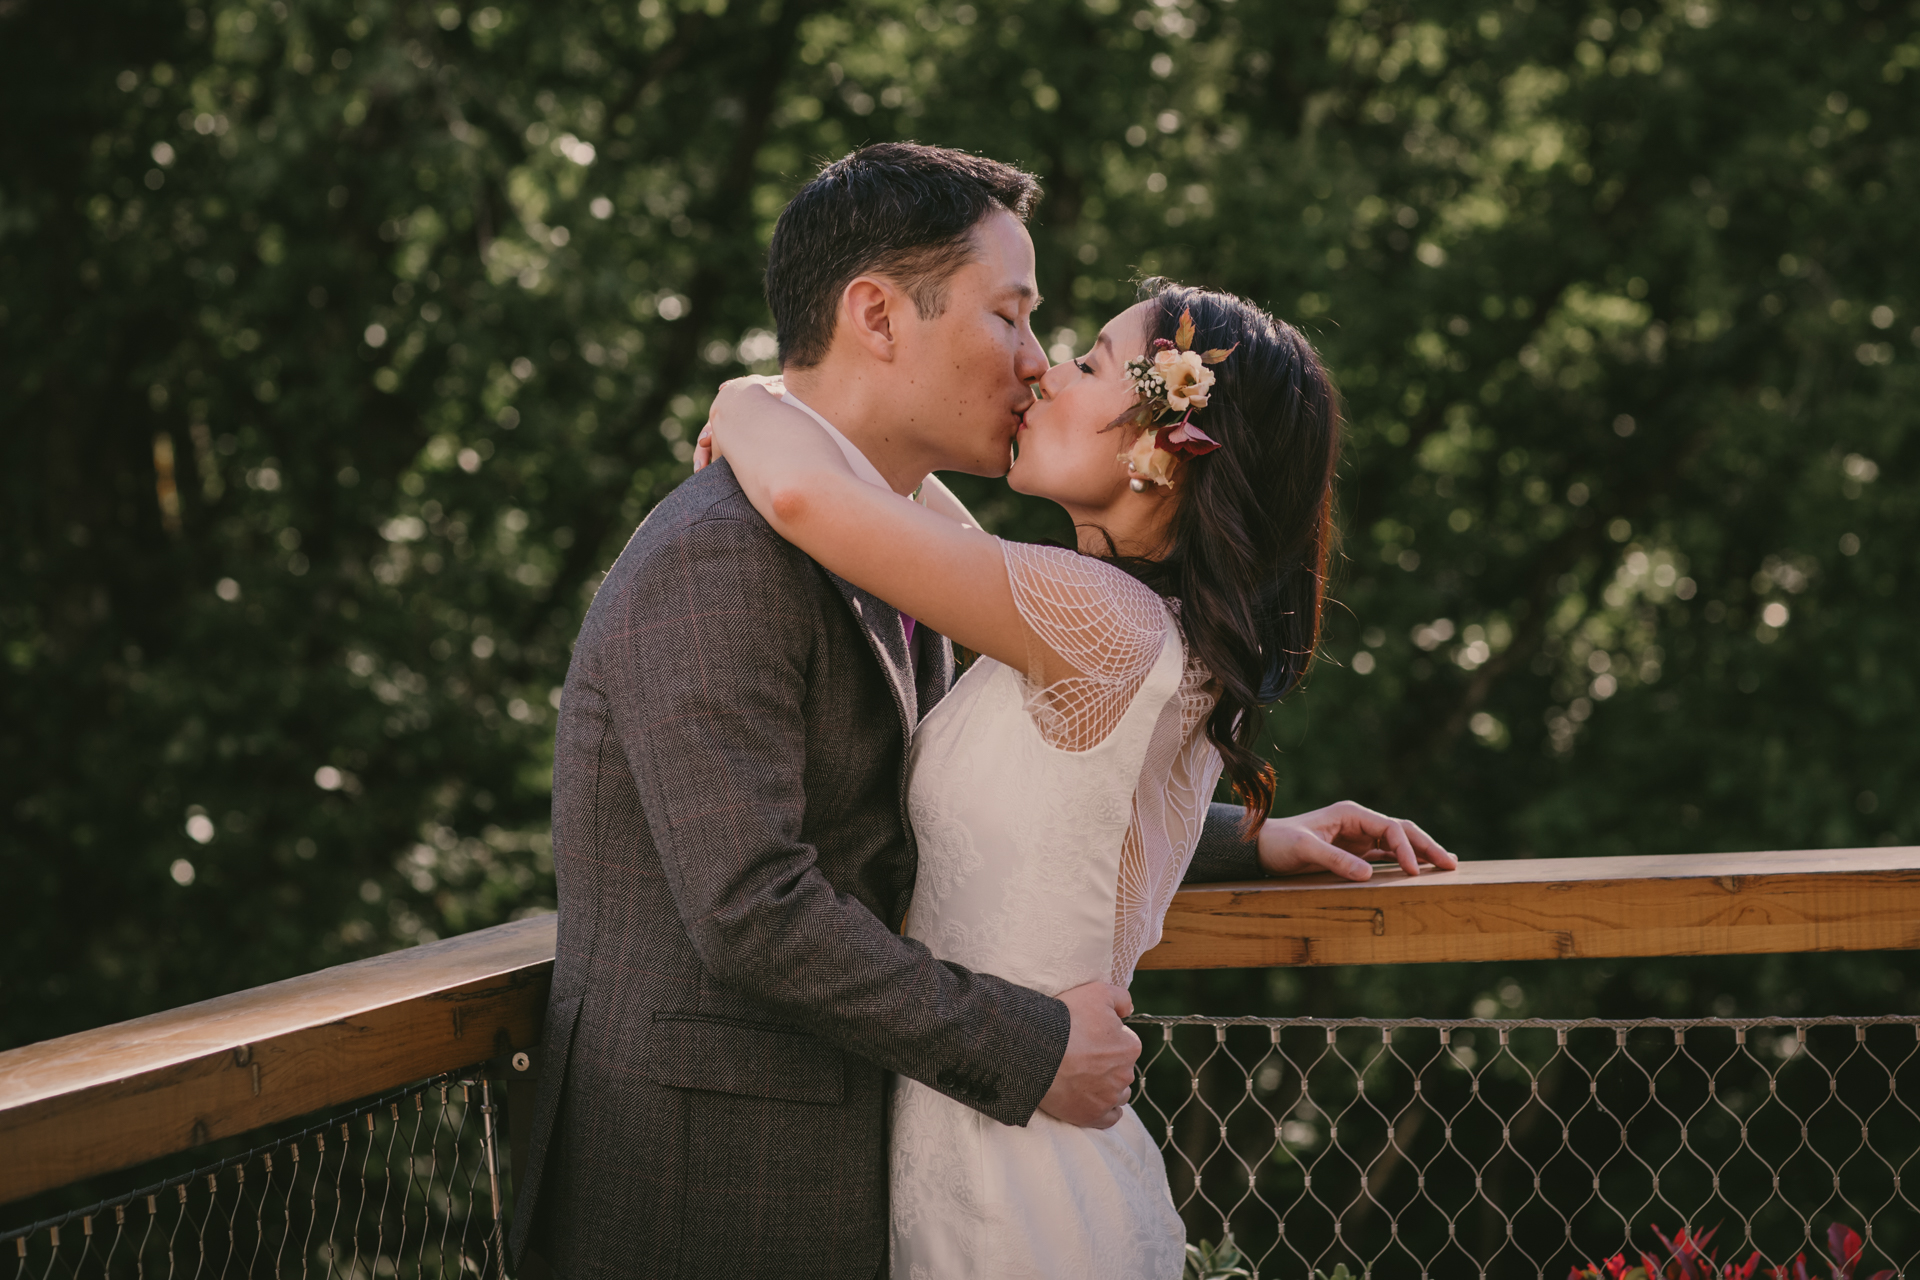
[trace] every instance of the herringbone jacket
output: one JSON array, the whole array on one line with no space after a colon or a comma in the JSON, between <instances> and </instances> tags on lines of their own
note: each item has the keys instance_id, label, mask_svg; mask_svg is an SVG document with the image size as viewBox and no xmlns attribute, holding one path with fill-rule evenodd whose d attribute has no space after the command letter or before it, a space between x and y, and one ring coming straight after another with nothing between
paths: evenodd
<instances>
[{"instance_id":1,"label":"herringbone jacket","mask_svg":"<svg viewBox=\"0 0 1920 1280\"><path fill-rule=\"evenodd\" d=\"M647 517L602 583L574 648L559 715L554 774L554 854L559 893L558 945L527 1171L518 1172L511 1255L518 1265L529 1242L559 1277L875 1277L884 1269L887 1241L885 1121L887 1072L903 1072L1007 1124L1025 1124L1050 1085L1066 1045L1069 1018L1057 999L940 961L897 933L912 892L917 861L905 816L905 747L918 717L947 691L954 670L949 644L922 627L910 663L898 612L830 574L771 532L722 461L685 482ZM1226 810L1190 879L1255 875L1250 850L1228 835L1236 810Z\"/></svg>"}]
</instances>

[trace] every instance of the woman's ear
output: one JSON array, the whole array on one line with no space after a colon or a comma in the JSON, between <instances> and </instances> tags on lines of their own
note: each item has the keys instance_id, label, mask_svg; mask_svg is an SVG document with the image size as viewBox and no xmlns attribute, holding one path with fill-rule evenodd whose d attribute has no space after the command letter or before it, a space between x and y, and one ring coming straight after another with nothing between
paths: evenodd
<instances>
[{"instance_id":1,"label":"woman's ear","mask_svg":"<svg viewBox=\"0 0 1920 1280\"><path fill-rule=\"evenodd\" d=\"M873 358L892 363L896 354L895 321L904 306L912 306L911 302L889 282L873 276L861 276L851 282L843 293L841 321L849 337Z\"/></svg>"}]
</instances>

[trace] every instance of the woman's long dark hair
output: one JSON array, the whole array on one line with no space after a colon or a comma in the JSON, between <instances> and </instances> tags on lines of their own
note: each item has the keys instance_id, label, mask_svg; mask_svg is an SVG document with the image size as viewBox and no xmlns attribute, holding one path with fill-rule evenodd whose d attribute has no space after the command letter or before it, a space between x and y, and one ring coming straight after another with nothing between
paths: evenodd
<instances>
[{"instance_id":1,"label":"woman's long dark hair","mask_svg":"<svg viewBox=\"0 0 1920 1280\"><path fill-rule=\"evenodd\" d=\"M1249 829L1268 814L1275 792L1274 770L1254 753L1263 709L1297 686L1310 664L1318 642L1332 530L1333 479L1339 448L1340 422L1334 387L1305 336L1242 298L1155 279L1142 286L1149 303L1147 340L1174 337L1183 312L1190 312L1195 326L1194 350L1239 347L1214 370L1216 383L1194 422L1222 447L1203 456L1187 458L1177 478L1166 554L1150 559L1116 558L1115 562L1164 596L1181 601L1180 620L1191 650L1216 680L1220 696L1205 729L1222 756L1226 775L1247 808Z\"/></svg>"}]
</instances>

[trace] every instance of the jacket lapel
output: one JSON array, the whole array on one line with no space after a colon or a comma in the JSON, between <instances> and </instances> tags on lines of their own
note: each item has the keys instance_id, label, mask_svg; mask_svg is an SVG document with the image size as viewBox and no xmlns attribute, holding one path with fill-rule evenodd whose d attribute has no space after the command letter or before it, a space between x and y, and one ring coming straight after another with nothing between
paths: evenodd
<instances>
[{"instance_id":1,"label":"jacket lapel","mask_svg":"<svg viewBox=\"0 0 1920 1280\"><path fill-rule=\"evenodd\" d=\"M910 743L918 718L919 702L900 615L894 608L836 575L828 574L862 627L875 657L893 688L901 717L904 740Z\"/></svg>"},{"instance_id":2,"label":"jacket lapel","mask_svg":"<svg viewBox=\"0 0 1920 1280\"><path fill-rule=\"evenodd\" d=\"M947 694L954 680L954 656L949 640L921 624L916 626L913 641L916 660L910 661L906 639L898 610L833 574L827 573L860 623L876 659L893 688L902 719L903 745L899 775L901 819L906 836L906 856L900 864L888 920L891 927L902 928L917 878L917 850L907 811L908 761L921 707L930 708Z\"/></svg>"},{"instance_id":3,"label":"jacket lapel","mask_svg":"<svg viewBox=\"0 0 1920 1280\"><path fill-rule=\"evenodd\" d=\"M913 641L914 655L913 670L917 685L918 707L923 715L931 711L951 689L955 678L955 663L952 645L946 638L925 625L916 625Z\"/></svg>"}]
</instances>

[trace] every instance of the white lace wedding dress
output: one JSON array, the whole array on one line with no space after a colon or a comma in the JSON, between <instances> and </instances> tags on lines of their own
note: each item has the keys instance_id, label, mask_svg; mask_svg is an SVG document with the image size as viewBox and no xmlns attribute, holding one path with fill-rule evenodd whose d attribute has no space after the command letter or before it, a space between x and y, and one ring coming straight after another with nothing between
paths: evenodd
<instances>
[{"instance_id":1,"label":"white lace wedding dress","mask_svg":"<svg viewBox=\"0 0 1920 1280\"><path fill-rule=\"evenodd\" d=\"M1194 850L1222 763L1201 728L1213 704L1208 673L1187 655L1175 610L1148 588L1112 566L1061 549L1002 543L1017 606L1035 636L1080 674L1045 689L993 659L980 658L920 725L911 744L910 812L919 847L919 871L906 930L939 957L1052 994L1098 979L1126 986L1140 955L1159 940L1162 919ZM1157 1145L1132 1109L1110 1130L1079 1129L1037 1112L1025 1128L1008 1127L904 1076L893 1094L891 1141L892 1280L1128 1280L1176 1280L1183 1268L1184 1237Z\"/></svg>"}]
</instances>

